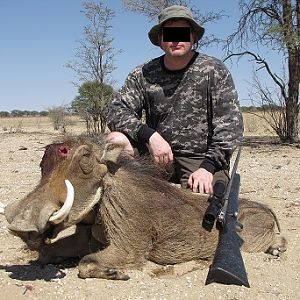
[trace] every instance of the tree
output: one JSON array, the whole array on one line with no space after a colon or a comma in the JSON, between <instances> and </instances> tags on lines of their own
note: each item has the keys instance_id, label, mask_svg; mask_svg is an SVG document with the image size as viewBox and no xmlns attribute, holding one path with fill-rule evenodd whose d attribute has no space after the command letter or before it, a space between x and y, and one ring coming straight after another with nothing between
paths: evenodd
<instances>
[{"instance_id":1,"label":"tree","mask_svg":"<svg viewBox=\"0 0 300 300\"><path fill-rule=\"evenodd\" d=\"M40 113L40 116L48 116L49 114L49 112L47 111L40 111L39 115Z\"/></svg>"},{"instance_id":2,"label":"tree","mask_svg":"<svg viewBox=\"0 0 300 300\"><path fill-rule=\"evenodd\" d=\"M72 62L68 63L67 66L76 72L76 76L81 84L77 84L79 87L79 96L73 100L72 107L81 112L86 122L94 132L104 131L106 126L107 102L111 99L107 91L111 89L109 82L111 82L111 74L115 69L114 62L114 58L121 50L116 50L113 46L114 39L110 37L111 21L114 16L114 11L100 3L85 2L83 5L83 12L89 23L84 27L83 34L83 38L79 41L80 45L77 49L75 55L76 59Z\"/></svg>"},{"instance_id":3,"label":"tree","mask_svg":"<svg viewBox=\"0 0 300 300\"><path fill-rule=\"evenodd\" d=\"M108 105L112 97L113 93L113 89L111 86L95 81L91 82L87 82L81 85L79 89L79 94L72 103L72 109L81 116L85 120L88 132L101 133L105 131L107 120L106 118Z\"/></svg>"},{"instance_id":4,"label":"tree","mask_svg":"<svg viewBox=\"0 0 300 300\"><path fill-rule=\"evenodd\" d=\"M9 117L10 115L11 114L7 111L0 111L0 118Z\"/></svg>"},{"instance_id":5,"label":"tree","mask_svg":"<svg viewBox=\"0 0 300 300\"><path fill-rule=\"evenodd\" d=\"M218 21L220 19L224 16L222 12L209 12L203 15L197 7L191 5L191 1L187 0L122 0L124 8L127 10L139 13L147 17L151 21L157 18L159 14L163 9L172 5L181 5L186 6L191 8L194 17L198 22L200 24L205 27L206 23ZM209 35L205 35L198 43L197 47L207 47L208 45L212 46L212 43L218 43L222 40L211 34Z\"/></svg>"},{"instance_id":6,"label":"tree","mask_svg":"<svg viewBox=\"0 0 300 300\"><path fill-rule=\"evenodd\" d=\"M300 74L300 0L240 0L239 4L241 13L237 30L228 38L227 42L228 58L235 56L241 57L246 55L251 57L259 67L256 71L254 88L262 100L262 104L279 105L281 109L271 116L272 126L282 141L292 143L298 141L299 92ZM251 45L258 45L277 52L283 56L287 73L287 80L284 75L280 76L274 72L266 59L262 58L262 55L251 50ZM278 97L275 101L276 93L270 88L262 85L257 72L263 69L269 75L276 88ZM237 44L239 52L232 53L232 46Z\"/></svg>"},{"instance_id":7,"label":"tree","mask_svg":"<svg viewBox=\"0 0 300 300\"><path fill-rule=\"evenodd\" d=\"M24 116L24 115L23 111L15 109L16 110L12 110L10 114L12 117L20 117Z\"/></svg>"}]
</instances>

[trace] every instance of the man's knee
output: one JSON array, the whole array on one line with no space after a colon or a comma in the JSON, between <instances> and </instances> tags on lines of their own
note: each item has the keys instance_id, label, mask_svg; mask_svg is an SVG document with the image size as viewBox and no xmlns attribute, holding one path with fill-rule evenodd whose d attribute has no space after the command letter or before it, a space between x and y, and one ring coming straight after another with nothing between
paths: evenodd
<instances>
[{"instance_id":1,"label":"man's knee","mask_svg":"<svg viewBox=\"0 0 300 300\"><path fill-rule=\"evenodd\" d=\"M124 134L120 132L115 131L110 133L109 133L106 138L106 142L114 144L118 144L123 146L124 149L129 155L134 156L134 150L128 138Z\"/></svg>"}]
</instances>

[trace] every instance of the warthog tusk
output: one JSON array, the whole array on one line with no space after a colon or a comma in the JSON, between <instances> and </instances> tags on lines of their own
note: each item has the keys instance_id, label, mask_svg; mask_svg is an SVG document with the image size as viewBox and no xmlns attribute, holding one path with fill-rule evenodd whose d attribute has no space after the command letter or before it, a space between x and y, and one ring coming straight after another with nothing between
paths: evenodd
<instances>
[{"instance_id":1,"label":"warthog tusk","mask_svg":"<svg viewBox=\"0 0 300 300\"><path fill-rule=\"evenodd\" d=\"M58 224L62 222L68 215L72 207L74 200L74 188L70 181L69 180L65 180L65 182L67 189L67 195L65 201L63 205L58 211L54 212L52 216L49 218L49 222L53 223L54 224Z\"/></svg>"},{"instance_id":2,"label":"warthog tusk","mask_svg":"<svg viewBox=\"0 0 300 300\"><path fill-rule=\"evenodd\" d=\"M4 206L4 204L0 202L0 214L4 215L4 210L6 206L5 204Z\"/></svg>"}]
</instances>

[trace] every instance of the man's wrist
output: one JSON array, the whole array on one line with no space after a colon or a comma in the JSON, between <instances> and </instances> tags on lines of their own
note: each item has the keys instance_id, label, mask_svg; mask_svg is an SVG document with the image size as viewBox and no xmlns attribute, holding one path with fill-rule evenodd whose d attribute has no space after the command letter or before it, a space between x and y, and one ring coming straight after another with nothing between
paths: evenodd
<instances>
[{"instance_id":1,"label":"man's wrist","mask_svg":"<svg viewBox=\"0 0 300 300\"><path fill-rule=\"evenodd\" d=\"M148 143L150 138L153 134L155 131L155 130L149 127L145 124L143 124L138 131L137 134L138 139L141 143L146 144Z\"/></svg>"},{"instance_id":2,"label":"man's wrist","mask_svg":"<svg viewBox=\"0 0 300 300\"><path fill-rule=\"evenodd\" d=\"M200 168L203 168L209 172L213 174L215 174L216 170L217 169L215 164L213 160L208 158L205 158L200 165Z\"/></svg>"}]
</instances>

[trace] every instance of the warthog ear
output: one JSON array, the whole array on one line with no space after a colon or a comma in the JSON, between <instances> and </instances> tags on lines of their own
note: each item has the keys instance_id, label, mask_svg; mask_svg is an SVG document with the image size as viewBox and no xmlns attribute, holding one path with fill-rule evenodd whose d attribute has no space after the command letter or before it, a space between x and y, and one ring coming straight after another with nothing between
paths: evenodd
<instances>
[{"instance_id":1,"label":"warthog ear","mask_svg":"<svg viewBox=\"0 0 300 300\"><path fill-rule=\"evenodd\" d=\"M123 145L107 143L103 152L103 154L100 160L100 162L106 164L107 167L110 172L114 172L117 164L118 159L123 149Z\"/></svg>"}]
</instances>

